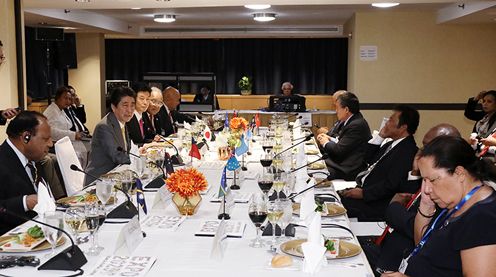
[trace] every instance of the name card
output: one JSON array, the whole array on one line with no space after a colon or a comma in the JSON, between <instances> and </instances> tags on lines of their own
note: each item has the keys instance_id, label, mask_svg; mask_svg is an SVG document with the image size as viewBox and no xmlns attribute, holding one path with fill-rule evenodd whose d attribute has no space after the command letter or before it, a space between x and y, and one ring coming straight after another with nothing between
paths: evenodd
<instances>
[{"instance_id":1,"label":"name card","mask_svg":"<svg viewBox=\"0 0 496 277\"><path fill-rule=\"evenodd\" d=\"M172 201L173 194L168 190L167 190L166 186L161 186L163 187L160 187L155 195L155 197L153 203L152 208L165 209L169 206Z\"/></svg>"},{"instance_id":2,"label":"name card","mask_svg":"<svg viewBox=\"0 0 496 277\"><path fill-rule=\"evenodd\" d=\"M145 276L150 269L156 261L156 257L138 256L106 256L98 262L96 267L90 271L89 276L128 276L141 277Z\"/></svg>"},{"instance_id":3,"label":"name card","mask_svg":"<svg viewBox=\"0 0 496 277\"><path fill-rule=\"evenodd\" d=\"M228 237L226 231L226 222L223 220L221 220L216 230L212 246L211 255L210 254L211 259L218 260L222 260L224 256L225 250L227 246L227 243L225 239Z\"/></svg>"},{"instance_id":4,"label":"name card","mask_svg":"<svg viewBox=\"0 0 496 277\"><path fill-rule=\"evenodd\" d=\"M143 235L138 218L138 216L135 216L126 224L122 228L117 239L116 245L114 253L118 255L130 255L137 247L143 239Z\"/></svg>"}]
</instances>

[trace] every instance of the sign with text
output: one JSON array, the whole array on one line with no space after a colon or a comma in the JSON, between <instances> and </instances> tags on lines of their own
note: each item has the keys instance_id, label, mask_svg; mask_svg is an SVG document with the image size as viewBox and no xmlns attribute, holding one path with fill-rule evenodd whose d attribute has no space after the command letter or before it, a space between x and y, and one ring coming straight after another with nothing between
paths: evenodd
<instances>
[{"instance_id":1,"label":"sign with text","mask_svg":"<svg viewBox=\"0 0 496 277\"><path fill-rule=\"evenodd\" d=\"M127 276L140 277L145 276L157 259L155 257L139 256L107 256L100 260L95 268L96 269L91 270L89 274L91 276Z\"/></svg>"}]
</instances>

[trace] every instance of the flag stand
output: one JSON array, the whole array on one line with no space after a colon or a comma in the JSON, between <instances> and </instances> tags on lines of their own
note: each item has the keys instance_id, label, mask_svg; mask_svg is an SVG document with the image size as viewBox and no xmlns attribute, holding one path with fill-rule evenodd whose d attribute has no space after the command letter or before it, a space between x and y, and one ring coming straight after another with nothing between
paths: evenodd
<instances>
[{"instance_id":1,"label":"flag stand","mask_svg":"<svg viewBox=\"0 0 496 277\"><path fill-rule=\"evenodd\" d=\"M230 219L230 215L227 213L226 212L226 198L225 193L222 200L222 214L221 212L218 216L218 219L223 219L227 220Z\"/></svg>"},{"instance_id":2,"label":"flag stand","mask_svg":"<svg viewBox=\"0 0 496 277\"><path fill-rule=\"evenodd\" d=\"M242 171L246 171L248 170L245 164L245 154L242 155L242 159L241 163L242 165L241 167Z\"/></svg>"},{"instance_id":3,"label":"flag stand","mask_svg":"<svg viewBox=\"0 0 496 277\"><path fill-rule=\"evenodd\" d=\"M234 190L238 190L241 188L239 187L241 186L237 185L237 181L236 170L234 170L233 173L233 183L230 187L230 189Z\"/></svg>"}]
</instances>

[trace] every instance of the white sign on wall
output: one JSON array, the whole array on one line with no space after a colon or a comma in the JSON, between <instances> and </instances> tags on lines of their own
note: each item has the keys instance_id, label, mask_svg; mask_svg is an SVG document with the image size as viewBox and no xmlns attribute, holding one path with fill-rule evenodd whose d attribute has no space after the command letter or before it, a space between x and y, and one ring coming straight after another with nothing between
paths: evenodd
<instances>
[{"instance_id":1,"label":"white sign on wall","mask_svg":"<svg viewBox=\"0 0 496 277\"><path fill-rule=\"evenodd\" d=\"M372 46L368 45L370 46L360 46L360 60L363 61L376 61L378 53L377 52L377 46Z\"/></svg>"}]
</instances>

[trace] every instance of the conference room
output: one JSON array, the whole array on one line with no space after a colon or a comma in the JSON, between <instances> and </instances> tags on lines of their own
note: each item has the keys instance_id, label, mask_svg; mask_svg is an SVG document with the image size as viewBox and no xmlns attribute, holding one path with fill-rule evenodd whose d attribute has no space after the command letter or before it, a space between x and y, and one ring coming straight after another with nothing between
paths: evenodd
<instances>
[{"instance_id":1,"label":"conference room","mask_svg":"<svg viewBox=\"0 0 496 277\"><path fill-rule=\"evenodd\" d=\"M370 137L375 138L399 114L408 114L405 105L418 113L417 127L406 135L420 149L429 131L440 124L455 126L463 139L470 139L475 121L464 116L468 99L495 88L494 45L496 38L493 2L403 1L392 7L374 7L370 1L270 1L269 7L246 7L248 1L211 1L207 4L190 1L45 1L2 1L0 11L0 34L2 61L0 68L1 110L13 108L45 114L52 131L53 146L43 160L43 179L58 179L60 192L49 185L49 194L56 198L78 194L84 183L69 186L64 171L75 163L80 171L77 180L96 172L94 186L101 174L98 154L110 149L112 157L123 156L112 168L120 172L141 163L141 156L167 154L176 173L186 164L202 173L208 185L195 215L180 217L165 189L147 187L151 182L159 183L161 173L170 176L163 159L132 169L149 173L140 174L148 210L145 215L135 193L131 198L137 208L144 238L123 235L125 228L133 228L132 221L107 218L96 234L104 249L95 256L90 255L91 236L73 237L87 262L78 266L87 275L119 256L148 260L140 274L151 276L175 272L190 275L204 272L208 275L299 275L380 276L376 266L366 254L360 237L378 237L386 227L383 217L362 220L362 215L322 216L319 233L359 249L354 257L331 257L311 266L314 257L303 257L301 246L296 246L298 255L280 245L315 235L312 222L294 212L291 222L299 226L273 240L267 224L262 224L264 247L256 248L249 245L258 232L247 211L261 189L259 178L277 179L284 175L295 186L282 197L303 193L295 197L300 204L308 186L325 180L331 172L333 152L320 139L319 128L327 128L331 138L333 126L348 118L339 111L344 109L362 116L370 130ZM235 197L229 222L242 224L241 237L222 239L198 235L201 225L217 219L224 201L218 197L223 178L223 168L229 165L232 149L241 169L227 170L225 179L229 187L234 181L242 189L229 191ZM136 109L121 112L135 121L134 127L126 124L129 136L133 138L132 129L144 139L128 144L125 131L122 143L93 147L101 138L101 121L107 119L109 111L120 124L120 108L131 95L123 91L113 100L113 92L123 86L133 89ZM315 194L330 194L326 201L339 203L350 212L350 205L338 190L347 188L361 170L353 170L354 178L342 177L330 187L315 189ZM37 271L35 267L15 267L0 274L13 275L36 273L49 276L69 275L68 271ZM285 175L264 167L260 161L271 155L279 156ZM18 254L3 250L2 255L33 255L43 263L54 256L49 247L45 250ZM175 227L163 232L148 221L166 218L180 218ZM68 140L54 139L53 129L61 127L54 115L67 120ZM61 161L56 149L77 144L77 158ZM249 151L237 156L233 147L221 148L219 144L232 142L233 136L238 149L245 142ZM279 268L273 266L273 256L284 260L291 256L291 265ZM8 139L7 128L14 118L9 118L0 129L1 142ZM63 113L63 98L71 98L73 110ZM114 191L111 196L120 201L106 208L126 202L123 193ZM232 124L245 126L243 134L234 134ZM66 241L55 249L58 254L69 247L68 235ZM115 246L124 241L130 251L122 253ZM196 143L201 159L192 156L190 152ZM166 197L169 205L160 206L160 197ZM307 169L289 172L314 161ZM353 112L353 101L359 102L359 111ZM332 95L339 90L346 90L345 96ZM47 109L58 110L57 115L44 113ZM67 92L57 92L60 87L67 87ZM53 169L55 177L45 172ZM111 177L100 182L113 182ZM172 122L168 130L165 121Z\"/></svg>"}]
</instances>

